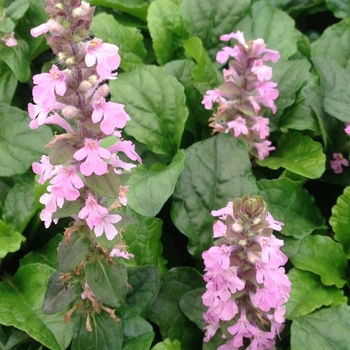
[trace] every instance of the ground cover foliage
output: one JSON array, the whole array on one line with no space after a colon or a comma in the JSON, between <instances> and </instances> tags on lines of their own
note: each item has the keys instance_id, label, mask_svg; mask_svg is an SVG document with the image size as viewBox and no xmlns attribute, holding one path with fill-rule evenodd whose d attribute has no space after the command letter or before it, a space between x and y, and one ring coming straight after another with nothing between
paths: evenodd
<instances>
[{"instance_id":1,"label":"ground cover foliage","mask_svg":"<svg viewBox=\"0 0 350 350\"><path fill-rule=\"evenodd\" d=\"M344 165L341 173L335 173L330 163L336 153L345 159L349 158L349 137L344 129L350 120L350 7L342 0L218 0L89 0L96 9L90 30L91 35L118 46L121 59L117 79L109 81L110 101L123 104L130 118L123 132L124 139L133 141L142 160L132 171L128 181L128 206L123 209L123 239L134 258L128 260L113 258L113 267L102 261L90 261L85 267L85 273L96 296L115 309L120 322L116 322L105 312L91 314L92 331L86 330L86 314L74 313L69 323L65 322L64 315L83 291L72 284L65 290L58 273L72 271L83 259L90 245L79 231L72 234L70 244L65 244L63 234L70 221L71 208L59 214L62 218L46 230L39 217L43 206L38 200L47 189L38 183L30 166L51 150L44 147L61 128L45 125L31 131L27 107L32 101L33 75L48 71L57 59L47 45L44 35L34 39L29 31L48 20L44 2L37 0L0 0L0 32L4 35L14 31L18 44L12 48L0 41L0 342L2 349L82 349L145 349L160 350L215 349L224 342L219 333L208 342L203 342L205 324L202 315L206 310L201 297L205 291L202 253L212 247L214 218L210 211L220 209L236 197L261 195L274 219L284 223L282 230L274 235L285 242L282 250L290 259L285 267L292 286L286 309L285 328L277 340L276 349L348 349L350 342L349 272L350 246L350 167ZM219 36L240 30L247 40L263 38L268 48L280 52L280 61L270 64L279 93L274 114L267 110L263 116L270 119L270 139L276 150L263 160L251 159L244 144L232 136L224 133L212 135L208 121L215 111L205 109L202 102L205 92L221 86L223 65L216 61L216 53L225 46ZM104 139L106 147L114 143L112 137ZM98 193L99 183L89 183ZM109 245L103 236L98 242Z\"/></svg>"}]
</instances>

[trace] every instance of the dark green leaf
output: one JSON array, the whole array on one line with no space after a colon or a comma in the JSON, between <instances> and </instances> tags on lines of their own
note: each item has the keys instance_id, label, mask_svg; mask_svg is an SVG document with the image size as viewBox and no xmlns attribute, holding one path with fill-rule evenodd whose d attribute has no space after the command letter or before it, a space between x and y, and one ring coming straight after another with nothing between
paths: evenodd
<instances>
[{"instance_id":1,"label":"dark green leaf","mask_svg":"<svg viewBox=\"0 0 350 350\"><path fill-rule=\"evenodd\" d=\"M11 69L5 64L0 64L0 103L2 103L11 104L17 85L18 81L16 77L13 73Z\"/></svg>"},{"instance_id":2,"label":"dark green leaf","mask_svg":"<svg viewBox=\"0 0 350 350\"><path fill-rule=\"evenodd\" d=\"M305 350L316 349L331 349L333 350L348 349L350 342L350 335L349 331L350 323L350 307L346 305L342 305L325 309L294 319L291 328L291 349Z\"/></svg>"},{"instance_id":3,"label":"dark green leaf","mask_svg":"<svg viewBox=\"0 0 350 350\"><path fill-rule=\"evenodd\" d=\"M114 308L121 306L124 302L128 290L127 283L127 273L126 268L117 258L113 258L114 265L110 266L105 259L86 263L85 268L86 280L89 287L98 301L101 303Z\"/></svg>"},{"instance_id":4,"label":"dark green leaf","mask_svg":"<svg viewBox=\"0 0 350 350\"><path fill-rule=\"evenodd\" d=\"M1 219L0 221L0 259L4 258L9 252L14 252L18 251L21 245L21 243L25 241L25 237L20 234L21 233L14 231L13 227L6 225Z\"/></svg>"},{"instance_id":5,"label":"dark green leaf","mask_svg":"<svg viewBox=\"0 0 350 350\"><path fill-rule=\"evenodd\" d=\"M182 350L188 350L199 349L201 346L203 334L193 323L188 320L179 307L179 301L184 294L195 288L202 287L205 283L197 270L187 267L180 267L169 270L166 274L162 276L162 281L161 288L157 297L151 307L149 316L150 320L158 325L163 338L178 339L181 343Z\"/></svg>"},{"instance_id":6,"label":"dark green leaf","mask_svg":"<svg viewBox=\"0 0 350 350\"><path fill-rule=\"evenodd\" d=\"M62 208L60 208L58 207L56 211L53 213L52 218L61 218L68 217L71 215L76 213L83 207L84 203L82 199L79 198L75 201L65 201Z\"/></svg>"},{"instance_id":7,"label":"dark green leaf","mask_svg":"<svg viewBox=\"0 0 350 350\"><path fill-rule=\"evenodd\" d=\"M27 113L15 107L12 107L4 104L0 104L0 176L10 176L24 173L31 165L35 160L39 159L42 154L46 152L44 145L49 142L53 134L47 126L42 126L37 130L30 130L28 126L30 119Z\"/></svg>"},{"instance_id":8,"label":"dark green leaf","mask_svg":"<svg viewBox=\"0 0 350 350\"><path fill-rule=\"evenodd\" d=\"M316 207L314 198L303 188L301 182L295 182L287 178L281 178L274 180L260 180L257 184L260 191L260 194L268 204L268 210L277 221L281 221L285 224L282 229L282 234L300 239L310 234L315 230L325 228L324 221L318 208Z\"/></svg>"},{"instance_id":9,"label":"dark green leaf","mask_svg":"<svg viewBox=\"0 0 350 350\"><path fill-rule=\"evenodd\" d=\"M14 21L17 21L24 16L29 7L29 4L27 0L14 0L5 10L6 16L10 18Z\"/></svg>"},{"instance_id":10,"label":"dark green leaf","mask_svg":"<svg viewBox=\"0 0 350 350\"><path fill-rule=\"evenodd\" d=\"M348 2L341 0L325 0L326 5L329 10L333 12L334 16L338 18L344 18L349 16L350 14L350 5Z\"/></svg>"},{"instance_id":11,"label":"dark green leaf","mask_svg":"<svg viewBox=\"0 0 350 350\"><path fill-rule=\"evenodd\" d=\"M184 127L188 113L185 102L184 88L176 79L166 74L163 68L154 66L146 66L127 73L120 74L117 80L110 81L110 87L113 101L120 102L125 104L125 109L132 119L127 124L125 129L127 133L146 145L153 152L168 155L170 159L176 154L179 148Z\"/></svg>"},{"instance_id":12,"label":"dark green leaf","mask_svg":"<svg viewBox=\"0 0 350 350\"><path fill-rule=\"evenodd\" d=\"M172 340L168 338L161 342L156 344L151 350L181 350L181 343L177 340Z\"/></svg>"},{"instance_id":13,"label":"dark green leaf","mask_svg":"<svg viewBox=\"0 0 350 350\"><path fill-rule=\"evenodd\" d=\"M345 270L347 266L347 259L340 244L336 242L329 237L317 235L304 237L300 242L299 248L296 254L292 255L290 259L294 266L300 269L312 272L320 276L323 284L327 286L334 285L339 288L343 287L346 282L345 277Z\"/></svg>"},{"instance_id":14,"label":"dark green leaf","mask_svg":"<svg viewBox=\"0 0 350 350\"><path fill-rule=\"evenodd\" d=\"M257 190L254 177L251 172L251 165L247 151L239 141L230 135L220 134L207 140L195 144L187 149L185 153L185 167L178 180L173 197L171 212L172 219L177 228L189 238L188 248L190 253L197 258L201 257L202 252L212 246L213 226L215 221L210 211L224 207L230 201L237 197L256 194Z\"/></svg>"},{"instance_id":15,"label":"dark green leaf","mask_svg":"<svg viewBox=\"0 0 350 350\"><path fill-rule=\"evenodd\" d=\"M287 306L286 313L286 318L290 320L300 316L306 315L323 306L335 306L347 303L347 297L344 296L344 291L340 290L335 287L327 287L322 284L319 277L312 273L294 268L289 271L288 276L292 284L292 288L289 299L286 305Z\"/></svg>"}]
</instances>

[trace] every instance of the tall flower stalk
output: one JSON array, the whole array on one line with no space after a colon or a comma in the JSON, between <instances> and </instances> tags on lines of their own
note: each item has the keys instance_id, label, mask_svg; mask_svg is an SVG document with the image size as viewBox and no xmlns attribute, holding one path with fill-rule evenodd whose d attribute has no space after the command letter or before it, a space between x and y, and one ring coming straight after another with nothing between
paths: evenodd
<instances>
[{"instance_id":1,"label":"tall flower stalk","mask_svg":"<svg viewBox=\"0 0 350 350\"><path fill-rule=\"evenodd\" d=\"M263 39L252 40L246 43L242 32L227 34L220 36L221 41L237 40L238 44L233 47L225 46L216 56L217 61L222 64L227 63L228 68L223 70L224 84L213 90L208 90L202 102L207 110L213 109L213 102L217 105L216 112L210 120L210 125L213 129L213 133L220 132L229 133L244 142L251 155L261 160L268 156L270 151L275 149L267 138L270 132L269 125L269 119L263 117L264 108L270 108L274 114L277 110L274 101L278 96L277 83L270 82L272 75L272 68L264 64L268 61L275 63L281 58L277 51L267 49Z\"/></svg>"},{"instance_id":2,"label":"tall flower stalk","mask_svg":"<svg viewBox=\"0 0 350 350\"><path fill-rule=\"evenodd\" d=\"M129 171L136 165L125 161L125 157L135 161L141 162L133 144L122 138L121 132L129 118L124 109L124 105L108 101L109 88L106 81L116 78L120 60L117 46L104 42L98 38L91 38L88 31L91 23L94 10L88 3L78 0L45 0L46 12L51 16L47 22L31 30L31 34L35 37L45 33L48 43L58 58L58 64L53 64L49 72L38 74L33 77L33 103L29 104L28 109L31 119L30 126L33 130L44 124L54 124L62 129L64 133L55 136L47 146L50 150L50 156L42 156L41 161L33 164L33 171L40 176L39 184L48 183L47 191L39 200L45 207L40 215L47 229L52 223L57 223L60 217L71 216L74 220L65 232L65 247L69 246L71 235L76 232L90 240L90 246L86 251L86 255L72 273L60 271L61 280L66 288L70 284L80 283L83 303L77 302L72 310L83 309L87 314L87 329L91 331L90 314L94 312L107 311L116 319L112 310L104 306L97 293L93 290L84 274L85 265L104 258L111 265L115 264L113 257L131 258L133 254L129 254L120 234L118 239L118 231L116 224L121 222L122 216L115 211L127 203L127 187L122 186L122 174L124 170ZM114 246L106 248L99 243L97 237L106 236L107 240L115 242ZM108 147L103 146L103 142L108 136L113 138L115 143ZM70 320L71 312L66 315L66 319Z\"/></svg>"},{"instance_id":3,"label":"tall flower stalk","mask_svg":"<svg viewBox=\"0 0 350 350\"><path fill-rule=\"evenodd\" d=\"M283 328L285 309L284 305L289 297L291 284L282 266L287 262L287 258L279 249L284 243L272 234L272 230L281 230L282 223L274 220L271 214L267 212L266 204L260 196L249 198L245 195L242 199L236 198L224 208L212 211L212 215L220 218L214 225L213 229L216 240L213 247L203 253L205 268L206 293L202 296L203 302L209 309L202 315L207 325L204 341L208 342L220 328L226 343L217 350L232 350L242 348L253 350L274 349L275 337L279 335Z\"/></svg>"}]
</instances>

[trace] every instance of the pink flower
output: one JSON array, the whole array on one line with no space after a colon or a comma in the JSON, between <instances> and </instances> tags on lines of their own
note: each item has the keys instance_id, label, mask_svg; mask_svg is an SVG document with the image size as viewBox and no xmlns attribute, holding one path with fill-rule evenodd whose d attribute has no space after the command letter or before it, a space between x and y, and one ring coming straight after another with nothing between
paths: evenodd
<instances>
[{"instance_id":1,"label":"pink flower","mask_svg":"<svg viewBox=\"0 0 350 350\"><path fill-rule=\"evenodd\" d=\"M257 116L253 118L255 122L255 124L250 129L258 133L260 139L264 139L269 135L270 131L269 126L268 128L269 120L270 119Z\"/></svg>"},{"instance_id":2,"label":"pink flower","mask_svg":"<svg viewBox=\"0 0 350 350\"><path fill-rule=\"evenodd\" d=\"M284 226L284 223L279 221L276 221L268 211L266 218L266 220L269 224L269 228L270 228L276 231L280 231L282 230L282 226Z\"/></svg>"},{"instance_id":3,"label":"pink flower","mask_svg":"<svg viewBox=\"0 0 350 350\"><path fill-rule=\"evenodd\" d=\"M254 142L253 146L257 149L258 153L258 159L261 160L262 160L269 155L269 152L274 150L277 149L273 146L270 147L271 143L270 141L264 141L260 143L258 143Z\"/></svg>"},{"instance_id":4,"label":"pink flower","mask_svg":"<svg viewBox=\"0 0 350 350\"><path fill-rule=\"evenodd\" d=\"M344 156L340 153L335 153L334 152L333 157L335 159L330 161L331 167L333 170L335 174L339 174L343 172L342 166L349 166L349 161L343 157Z\"/></svg>"},{"instance_id":5,"label":"pink flower","mask_svg":"<svg viewBox=\"0 0 350 350\"><path fill-rule=\"evenodd\" d=\"M97 63L96 70L101 79L109 79L113 78L112 72L118 68L120 63L120 57L118 53L118 47L108 43L104 43L100 38L94 38L92 41L86 42L84 47L86 51L85 62L88 67L91 67Z\"/></svg>"},{"instance_id":6,"label":"pink flower","mask_svg":"<svg viewBox=\"0 0 350 350\"><path fill-rule=\"evenodd\" d=\"M344 126L346 126L344 130L349 136L350 134L350 123L348 122L344 124L346 125Z\"/></svg>"},{"instance_id":7,"label":"pink flower","mask_svg":"<svg viewBox=\"0 0 350 350\"><path fill-rule=\"evenodd\" d=\"M234 336L233 345L238 348L242 346L243 344L243 337L247 338L251 338L252 336L252 329L254 328L247 319L246 316L246 310L242 309L240 318L238 320L233 326L228 327L228 332L232 335Z\"/></svg>"},{"instance_id":8,"label":"pink flower","mask_svg":"<svg viewBox=\"0 0 350 350\"><path fill-rule=\"evenodd\" d=\"M229 34L225 34L220 36L220 40L223 41L228 41L232 38L236 39L241 45L245 46L246 44L245 38L244 37L244 33L240 31L238 31L235 33L233 32Z\"/></svg>"},{"instance_id":9,"label":"pink flower","mask_svg":"<svg viewBox=\"0 0 350 350\"><path fill-rule=\"evenodd\" d=\"M14 47L18 45L18 41L14 38L14 32L12 31L11 33L3 35L4 36L0 39L3 41L4 41L6 46L10 47Z\"/></svg>"},{"instance_id":10,"label":"pink flower","mask_svg":"<svg viewBox=\"0 0 350 350\"><path fill-rule=\"evenodd\" d=\"M125 259L135 258L134 257L134 255L124 250L120 250L119 248L114 248L110 253L110 257L121 257Z\"/></svg>"},{"instance_id":11,"label":"pink flower","mask_svg":"<svg viewBox=\"0 0 350 350\"><path fill-rule=\"evenodd\" d=\"M52 19L49 19L47 22L36 27L31 29L30 32L33 37L37 37L41 35L42 34L46 33L49 31L54 34L62 34L64 31L65 30L63 26L56 21Z\"/></svg>"},{"instance_id":12,"label":"pink flower","mask_svg":"<svg viewBox=\"0 0 350 350\"><path fill-rule=\"evenodd\" d=\"M221 271L221 269L227 269L230 265L230 256L232 249L233 248L225 245L220 246L222 247L218 247L216 246L212 247L207 251L203 252L202 256L204 260L205 264L207 268L216 270Z\"/></svg>"},{"instance_id":13,"label":"pink flower","mask_svg":"<svg viewBox=\"0 0 350 350\"><path fill-rule=\"evenodd\" d=\"M130 119L129 115L125 112L123 104L116 103L112 102L106 102L104 98L101 99L92 103L93 109L92 116L92 120L95 124L103 118L100 126L102 131L107 135L112 135L116 128L123 128L126 124L126 122Z\"/></svg>"},{"instance_id":14,"label":"pink flower","mask_svg":"<svg viewBox=\"0 0 350 350\"><path fill-rule=\"evenodd\" d=\"M38 181L39 184L43 184L49 179L57 173L57 166L53 166L50 162L48 156L43 155L41 158L41 164L35 161L32 165L32 169L34 173L40 175L40 177Z\"/></svg>"},{"instance_id":15,"label":"pink flower","mask_svg":"<svg viewBox=\"0 0 350 350\"><path fill-rule=\"evenodd\" d=\"M108 149L111 153L123 152L128 158L134 161L139 161L137 162L142 163L140 156L136 153L135 149L135 146L131 141L125 140L118 140L116 144L112 146Z\"/></svg>"},{"instance_id":16,"label":"pink flower","mask_svg":"<svg viewBox=\"0 0 350 350\"><path fill-rule=\"evenodd\" d=\"M99 146L99 140L85 139L85 144L83 148L75 152L73 157L79 161L86 159L80 166L80 170L83 175L90 176L93 172L97 175L104 175L107 171L107 163L102 159L109 159L111 155L109 151Z\"/></svg>"},{"instance_id":17,"label":"pink flower","mask_svg":"<svg viewBox=\"0 0 350 350\"><path fill-rule=\"evenodd\" d=\"M123 219L120 215L116 214L106 214L101 217L101 219L99 223L95 225L94 231L96 236L97 237L101 236L104 232L108 240L112 240L118 234L118 230L116 228L113 224L114 224L118 222Z\"/></svg>"},{"instance_id":18,"label":"pink flower","mask_svg":"<svg viewBox=\"0 0 350 350\"><path fill-rule=\"evenodd\" d=\"M212 108L212 104L213 102L217 102L217 99L222 96L222 93L217 89L213 90L208 90L202 101L202 105L203 103L205 108L206 109L208 110Z\"/></svg>"},{"instance_id":19,"label":"pink flower","mask_svg":"<svg viewBox=\"0 0 350 350\"><path fill-rule=\"evenodd\" d=\"M96 199L94 197L90 192L85 202L85 206L82 208L78 214L79 219L85 219L87 224L91 230L93 227L99 225L103 217L108 214L108 210L104 207L97 203Z\"/></svg>"},{"instance_id":20,"label":"pink flower","mask_svg":"<svg viewBox=\"0 0 350 350\"><path fill-rule=\"evenodd\" d=\"M241 134L246 135L250 132L249 131L246 125L246 120L240 116L239 116L233 121L232 121L227 124L229 128L234 130L234 135L236 138Z\"/></svg>"},{"instance_id":21,"label":"pink flower","mask_svg":"<svg viewBox=\"0 0 350 350\"><path fill-rule=\"evenodd\" d=\"M258 80L262 82L270 80L272 76L272 68L265 65L262 59L258 59L254 61L251 71L257 75Z\"/></svg>"}]
</instances>

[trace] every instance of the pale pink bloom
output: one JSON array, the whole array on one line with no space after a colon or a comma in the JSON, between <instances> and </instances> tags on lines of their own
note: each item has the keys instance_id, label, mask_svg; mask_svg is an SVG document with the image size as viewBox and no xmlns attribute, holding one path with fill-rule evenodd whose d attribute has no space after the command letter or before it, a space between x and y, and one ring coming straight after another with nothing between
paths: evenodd
<instances>
[{"instance_id":1,"label":"pale pink bloom","mask_svg":"<svg viewBox=\"0 0 350 350\"><path fill-rule=\"evenodd\" d=\"M99 146L99 142L100 141L86 138L85 141L84 147L74 153L73 157L79 161L85 160L80 166L80 170L83 175L90 176L93 172L97 175L104 175L107 171L107 164L104 159L109 159L111 155L109 151Z\"/></svg>"},{"instance_id":2,"label":"pale pink bloom","mask_svg":"<svg viewBox=\"0 0 350 350\"><path fill-rule=\"evenodd\" d=\"M263 39L257 39L253 41L251 52L252 55L258 57L264 54L262 58L264 62L269 61L275 63L279 60L280 56L279 52L274 50L266 49L266 47L265 43Z\"/></svg>"},{"instance_id":3,"label":"pale pink bloom","mask_svg":"<svg viewBox=\"0 0 350 350\"><path fill-rule=\"evenodd\" d=\"M216 58L216 59L218 62L223 64L231 57L235 58L238 62L239 62L243 61L244 57L244 55L241 50L239 46L231 47L225 46L227 47L223 47L223 49L217 53Z\"/></svg>"},{"instance_id":4,"label":"pale pink bloom","mask_svg":"<svg viewBox=\"0 0 350 350\"><path fill-rule=\"evenodd\" d=\"M250 344L246 349L247 350L255 350L272 349L274 348L275 340L275 333L261 331L259 328L255 327L255 328L251 330L253 337Z\"/></svg>"},{"instance_id":5,"label":"pale pink bloom","mask_svg":"<svg viewBox=\"0 0 350 350\"><path fill-rule=\"evenodd\" d=\"M84 291L81 295L82 300L83 299L87 299L86 298L93 302L95 301L94 296L94 294L89 287L86 281L85 280L84 287L83 286L84 290Z\"/></svg>"},{"instance_id":6,"label":"pale pink bloom","mask_svg":"<svg viewBox=\"0 0 350 350\"><path fill-rule=\"evenodd\" d=\"M117 214L106 214L101 217L101 219L99 223L95 225L94 230L96 237L102 236L103 232L104 232L108 240L112 240L118 234L118 230L116 228L113 224L114 224L118 222L123 218L119 215Z\"/></svg>"},{"instance_id":7,"label":"pale pink bloom","mask_svg":"<svg viewBox=\"0 0 350 350\"><path fill-rule=\"evenodd\" d=\"M270 131L269 126L268 128L269 120L268 118L264 118L260 116L255 116L257 117L253 117L255 123L251 128L251 130L255 131L259 134L259 138L262 139L264 139L269 135Z\"/></svg>"},{"instance_id":8,"label":"pale pink bloom","mask_svg":"<svg viewBox=\"0 0 350 350\"><path fill-rule=\"evenodd\" d=\"M343 172L342 166L349 166L349 161L343 157L344 156L340 153L335 153L334 152L333 157L335 159L330 161L331 167L333 170L335 174L339 174Z\"/></svg>"},{"instance_id":9,"label":"pale pink bloom","mask_svg":"<svg viewBox=\"0 0 350 350\"><path fill-rule=\"evenodd\" d=\"M84 183L82 179L77 175L75 166L61 166L58 171L55 177L51 179L50 184L52 184L52 191L56 196L60 198L64 198L69 201L75 201L80 195L79 189L84 187Z\"/></svg>"},{"instance_id":10,"label":"pale pink bloom","mask_svg":"<svg viewBox=\"0 0 350 350\"><path fill-rule=\"evenodd\" d=\"M110 257L121 257L125 259L135 258L134 257L134 255L124 250L120 250L119 248L114 248L110 253Z\"/></svg>"},{"instance_id":11,"label":"pale pink bloom","mask_svg":"<svg viewBox=\"0 0 350 350\"><path fill-rule=\"evenodd\" d=\"M57 114L55 111L53 114L49 115L46 119L45 124L54 124L59 126L66 130L66 131L71 133L74 134L75 132L74 130L68 122Z\"/></svg>"},{"instance_id":12,"label":"pale pink bloom","mask_svg":"<svg viewBox=\"0 0 350 350\"><path fill-rule=\"evenodd\" d=\"M31 29L30 32L33 37L37 37L41 35L42 34L46 33L49 31L54 34L62 34L64 30L64 27L56 21L52 19L49 19L47 22L36 27Z\"/></svg>"},{"instance_id":13,"label":"pale pink bloom","mask_svg":"<svg viewBox=\"0 0 350 350\"><path fill-rule=\"evenodd\" d=\"M268 211L266 218L266 220L269 224L269 228L270 228L276 231L280 231L282 230L282 226L284 226L284 223L279 221L276 221Z\"/></svg>"},{"instance_id":14,"label":"pale pink bloom","mask_svg":"<svg viewBox=\"0 0 350 350\"><path fill-rule=\"evenodd\" d=\"M221 91L219 89L215 89L213 90L208 90L202 101L202 104L204 104L205 109L210 110L212 107L213 102L217 102L218 98L222 96L223 95Z\"/></svg>"},{"instance_id":15,"label":"pale pink bloom","mask_svg":"<svg viewBox=\"0 0 350 350\"><path fill-rule=\"evenodd\" d=\"M243 344L243 338L250 338L252 337L252 333L251 333L255 327L250 324L246 317L246 311L244 308L241 310L241 314L240 317L236 323L232 326L228 327L228 332L232 335L234 336L233 341L233 345L238 348L242 346Z\"/></svg>"},{"instance_id":16,"label":"pale pink bloom","mask_svg":"<svg viewBox=\"0 0 350 350\"><path fill-rule=\"evenodd\" d=\"M14 47L18 45L18 41L14 38L14 32L12 31L11 33L3 35L4 36L0 39L3 41L4 41L6 46L10 47Z\"/></svg>"},{"instance_id":17,"label":"pale pink bloom","mask_svg":"<svg viewBox=\"0 0 350 350\"><path fill-rule=\"evenodd\" d=\"M140 156L136 153L135 149L135 145L130 141L126 140L118 140L116 144L112 146L108 149L110 153L113 153L122 152L130 159L134 161L139 161L137 162L142 163Z\"/></svg>"},{"instance_id":18,"label":"pale pink bloom","mask_svg":"<svg viewBox=\"0 0 350 350\"><path fill-rule=\"evenodd\" d=\"M131 169L136 167L136 165L134 164L125 162L119 159L119 157L114 154L112 154L112 155L109 162L114 168L118 168L114 171L119 174L123 172L120 170L117 169L120 168L121 168L127 171L131 171Z\"/></svg>"},{"instance_id":19,"label":"pale pink bloom","mask_svg":"<svg viewBox=\"0 0 350 350\"><path fill-rule=\"evenodd\" d=\"M262 249L261 255L261 259L263 263L269 263L274 265L275 266L279 266L284 265L287 261L288 260L287 256L282 253L279 248L284 244L283 240L280 240L276 238L272 233L270 237L258 236L257 235L256 240L260 245Z\"/></svg>"},{"instance_id":20,"label":"pale pink bloom","mask_svg":"<svg viewBox=\"0 0 350 350\"><path fill-rule=\"evenodd\" d=\"M82 208L78 214L79 219L85 219L87 224L91 230L93 227L99 225L103 217L104 216L108 214L108 210L104 207L97 203L96 199L94 197L90 192L85 202L85 206Z\"/></svg>"},{"instance_id":21,"label":"pale pink bloom","mask_svg":"<svg viewBox=\"0 0 350 350\"><path fill-rule=\"evenodd\" d=\"M43 184L49 179L57 173L57 166L53 166L50 162L48 156L43 155L41 158L41 163L35 162L32 165L32 169L34 173L40 175L40 177L38 181L39 184Z\"/></svg>"},{"instance_id":22,"label":"pale pink bloom","mask_svg":"<svg viewBox=\"0 0 350 350\"><path fill-rule=\"evenodd\" d=\"M270 80L272 76L272 68L265 65L262 59L259 59L255 60L251 69L251 72L257 75L258 80L262 82Z\"/></svg>"},{"instance_id":23,"label":"pale pink bloom","mask_svg":"<svg viewBox=\"0 0 350 350\"><path fill-rule=\"evenodd\" d=\"M221 219L225 220L227 216L228 215L232 216L233 214L233 202L231 201L229 201L225 207L218 210L212 210L210 215L218 217Z\"/></svg>"},{"instance_id":24,"label":"pale pink bloom","mask_svg":"<svg viewBox=\"0 0 350 350\"><path fill-rule=\"evenodd\" d=\"M346 125L344 126L346 126L344 130L349 136L350 134L350 123L348 122L344 124Z\"/></svg>"},{"instance_id":25,"label":"pale pink bloom","mask_svg":"<svg viewBox=\"0 0 350 350\"><path fill-rule=\"evenodd\" d=\"M229 321L233 319L238 312L238 308L235 299L230 299L228 300L222 301L220 300L219 304L216 306L212 308L213 312L217 314L218 318L224 321Z\"/></svg>"},{"instance_id":26,"label":"pale pink bloom","mask_svg":"<svg viewBox=\"0 0 350 350\"><path fill-rule=\"evenodd\" d=\"M219 220L215 222L213 228L214 233L213 237L216 238L225 236L227 227L226 226L224 223Z\"/></svg>"},{"instance_id":27,"label":"pale pink bloom","mask_svg":"<svg viewBox=\"0 0 350 350\"><path fill-rule=\"evenodd\" d=\"M118 200L122 205L126 206L127 204L127 197L126 197L128 190L128 186L119 186Z\"/></svg>"},{"instance_id":28,"label":"pale pink bloom","mask_svg":"<svg viewBox=\"0 0 350 350\"><path fill-rule=\"evenodd\" d=\"M244 36L244 33L240 31L235 32L237 33L233 32L229 34L224 34L220 36L220 40L223 41L228 41L232 38L236 39L241 45L245 46L246 44Z\"/></svg>"},{"instance_id":29,"label":"pale pink bloom","mask_svg":"<svg viewBox=\"0 0 350 350\"><path fill-rule=\"evenodd\" d=\"M271 308L275 308L276 304L276 298L278 294L279 296L279 292L277 288L267 288L259 289L261 288L256 288L255 294L251 295L251 300L254 306L265 312L268 312Z\"/></svg>"},{"instance_id":30,"label":"pale pink bloom","mask_svg":"<svg viewBox=\"0 0 350 350\"><path fill-rule=\"evenodd\" d=\"M57 207L62 208L64 203L64 198L60 198L58 197L53 193L52 192L52 186L48 186L47 189L50 192L44 194L40 197L39 202L45 205L45 209L50 212L53 213L57 210Z\"/></svg>"},{"instance_id":31,"label":"pale pink bloom","mask_svg":"<svg viewBox=\"0 0 350 350\"><path fill-rule=\"evenodd\" d=\"M230 265L230 255L233 248L234 247L230 246L222 245L221 247L215 246L212 247L208 250L203 252L202 256L204 260L205 265L207 269L213 269L218 272L221 272L222 269L227 269Z\"/></svg>"},{"instance_id":32,"label":"pale pink bloom","mask_svg":"<svg viewBox=\"0 0 350 350\"><path fill-rule=\"evenodd\" d=\"M206 324L207 324L205 328L204 328L206 331L205 336L203 340L206 342L207 342L214 336L216 332L220 327L219 319L216 314L215 315L212 311L208 311L204 313L203 314L203 318Z\"/></svg>"},{"instance_id":33,"label":"pale pink bloom","mask_svg":"<svg viewBox=\"0 0 350 350\"><path fill-rule=\"evenodd\" d=\"M109 79L113 78L112 71L116 70L119 66L120 62L120 57L118 53L119 48L116 46L108 43L104 43L101 39L95 37L92 41L86 42L84 46L86 51L85 62L88 67L93 67L97 62L96 70L101 79Z\"/></svg>"},{"instance_id":34,"label":"pale pink bloom","mask_svg":"<svg viewBox=\"0 0 350 350\"><path fill-rule=\"evenodd\" d=\"M240 116L238 116L235 120L228 123L227 125L229 128L234 130L234 135L236 138L241 134L246 135L250 132L249 131L246 125L246 120Z\"/></svg>"},{"instance_id":35,"label":"pale pink bloom","mask_svg":"<svg viewBox=\"0 0 350 350\"><path fill-rule=\"evenodd\" d=\"M269 155L270 151L272 151L276 149L274 146L270 146L272 143L270 141L266 140L267 141L259 142L261 143L254 142L253 146L257 149L258 153L258 159L261 160L262 160Z\"/></svg>"},{"instance_id":36,"label":"pale pink bloom","mask_svg":"<svg viewBox=\"0 0 350 350\"><path fill-rule=\"evenodd\" d=\"M44 225L46 229L50 227L50 226L53 221L56 225L58 221L58 218L56 218L52 219L52 215L53 213L45 209L43 209L40 214L40 218L44 223Z\"/></svg>"},{"instance_id":37,"label":"pale pink bloom","mask_svg":"<svg viewBox=\"0 0 350 350\"><path fill-rule=\"evenodd\" d=\"M258 82L256 89L257 94L255 97L255 101L262 104L267 107L271 109L274 114L276 113L277 109L277 108L274 103L274 100L278 98L279 92L277 89L273 89L277 86L277 83L273 82Z\"/></svg>"},{"instance_id":38,"label":"pale pink bloom","mask_svg":"<svg viewBox=\"0 0 350 350\"><path fill-rule=\"evenodd\" d=\"M97 101L92 102L93 111L92 114L92 121L95 123L99 122L103 117L103 119L100 125L101 130L107 135L113 134L115 128L121 128L125 127L126 123L130 119L129 115L125 112L123 104L116 103L112 102L106 102L105 98L102 98Z\"/></svg>"},{"instance_id":39,"label":"pale pink bloom","mask_svg":"<svg viewBox=\"0 0 350 350\"><path fill-rule=\"evenodd\" d=\"M60 71L56 65L52 65L52 67L48 73L44 73L38 74L33 76L33 82L37 85L33 89L33 96L36 101L45 101L45 106L52 107L55 103L55 93L62 97L65 93L67 88L66 84L66 80L68 80L68 75L64 71Z\"/></svg>"}]
</instances>

